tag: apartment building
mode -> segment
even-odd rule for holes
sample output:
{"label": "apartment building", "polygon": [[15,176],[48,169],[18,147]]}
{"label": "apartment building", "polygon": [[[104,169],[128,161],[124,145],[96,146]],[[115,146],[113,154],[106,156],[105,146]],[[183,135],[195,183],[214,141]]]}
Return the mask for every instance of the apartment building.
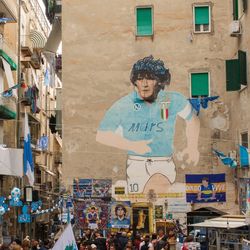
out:
{"label": "apartment building", "polygon": [[[42,210],[49,209],[54,206],[60,191],[61,161],[62,133],[56,122],[57,110],[56,94],[63,86],[60,78],[61,68],[61,56],[55,51],[48,50],[45,46],[60,46],[52,42],[54,23],[52,19],[49,21],[46,15],[46,7],[33,0],[23,1],[1,1],[0,9],[2,20],[0,24],[1,32],[1,94],[0,131],[1,157],[2,161],[0,170],[1,186],[1,197],[8,197],[12,189],[18,186],[21,190],[25,205],[24,195],[25,187],[30,185],[23,173],[24,116],[27,112],[30,129],[35,178],[32,201],[42,200]],[[47,237],[49,232],[50,224],[56,213],[48,211],[38,216],[32,216],[31,223],[21,225],[17,219],[22,212],[21,208],[11,208],[4,214],[1,223],[1,235],[7,243],[12,237],[22,237],[25,233],[35,237]],[[6,152],[15,160],[9,161]],[[8,91],[14,86],[13,91]],[[7,170],[3,171],[5,166]]]}
{"label": "apartment building", "polygon": [[[202,210],[206,217],[208,212],[216,216],[225,213],[233,213],[240,214],[242,210],[238,203],[240,190],[238,182],[249,175],[248,168],[241,169],[238,151],[238,144],[248,147],[249,139],[249,119],[248,110],[249,90],[247,84],[249,80],[249,60],[247,55],[249,48],[248,10],[247,1],[234,0],[188,1],[139,0],[133,1],[73,1],[65,0],[63,4],[63,24],[64,64],[63,79],[64,83],[63,96],[63,133],[64,137],[63,152],[63,182],[72,194],[75,180],[88,179],[112,179],[112,198],[119,202],[130,201],[132,209],[131,217],[134,221],[139,220],[132,211],[145,210],[149,218],[147,231],[154,231],[158,224],[169,218],[179,219],[183,222],[198,222]],[[186,133],[185,120],[178,118],[172,129],[174,134],[172,153],[168,155],[175,162],[176,175],[170,184],[165,177],[169,174],[164,170],[143,176],[136,167],[128,173],[129,164],[125,148],[107,139],[100,143],[96,141],[98,131],[110,131],[135,141],[139,138],[150,140],[150,133],[137,138],[135,133],[144,132],[150,127],[162,131],[161,124],[153,125],[154,121],[145,115],[139,125],[135,111],[140,117],[141,104],[135,103],[134,108],[123,106],[118,111],[114,108],[121,98],[132,92],[134,88],[130,81],[130,73],[134,62],[151,55],[162,60],[171,73],[171,81],[165,92],[179,92],[188,99],[200,99],[201,111],[192,115],[199,120],[200,131],[193,129],[191,133]],[[203,177],[209,178],[216,190],[216,198],[210,201],[205,199],[201,203],[195,195],[204,188],[201,183]],[[180,153],[197,134],[199,160],[197,164],[188,156]],[[214,153],[214,149],[229,155],[238,161],[238,167],[233,169],[223,164]],[[162,220],[155,219],[154,212],[157,206],[162,206]],[[131,123],[127,132],[122,125],[123,114]],[[145,161],[145,166],[153,163],[155,158],[147,157],[143,160],[139,156],[138,161]],[[208,107],[202,104],[203,97],[217,97],[208,103]],[[141,178],[138,182],[131,183],[129,179],[130,175]],[[170,169],[169,173],[175,176],[175,171]],[[168,133],[162,136],[169,137]],[[141,182],[144,188],[140,188]],[[160,148],[165,146],[160,144]]]}

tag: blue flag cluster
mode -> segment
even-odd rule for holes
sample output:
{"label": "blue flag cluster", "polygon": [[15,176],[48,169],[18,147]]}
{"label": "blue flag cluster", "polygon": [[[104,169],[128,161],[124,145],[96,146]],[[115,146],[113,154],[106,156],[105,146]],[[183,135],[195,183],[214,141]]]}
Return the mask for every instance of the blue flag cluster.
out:
{"label": "blue flag cluster", "polygon": [[208,105],[209,100],[210,101],[213,101],[219,98],[219,96],[213,96],[209,97],[195,98],[188,99],[194,110],[195,109],[197,113],[198,116],[201,108],[202,107],[203,109],[207,109]]}
{"label": "blue flag cluster", "polygon": [[224,153],[217,150],[213,149],[213,151],[216,155],[221,161],[223,164],[229,166],[231,168],[236,168],[237,166],[237,161],[234,159],[225,155]]}

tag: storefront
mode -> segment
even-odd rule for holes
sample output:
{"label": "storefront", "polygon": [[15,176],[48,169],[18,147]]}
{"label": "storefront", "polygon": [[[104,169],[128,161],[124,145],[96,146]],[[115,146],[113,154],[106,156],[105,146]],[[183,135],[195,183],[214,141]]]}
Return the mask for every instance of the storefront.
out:
{"label": "storefront", "polygon": [[[202,230],[206,232],[206,239],[208,244],[206,249],[217,250],[241,250],[243,245],[243,239],[249,240],[250,236],[249,225],[245,221],[245,217],[240,215],[224,215],[224,216],[207,220],[203,222],[190,225],[196,229]],[[195,240],[199,240],[200,235],[194,235]]]}

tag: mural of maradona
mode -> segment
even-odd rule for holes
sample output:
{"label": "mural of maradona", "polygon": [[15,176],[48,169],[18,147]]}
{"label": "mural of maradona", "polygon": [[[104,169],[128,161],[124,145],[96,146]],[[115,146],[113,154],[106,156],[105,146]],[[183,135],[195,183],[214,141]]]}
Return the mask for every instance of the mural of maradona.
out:
{"label": "mural of maradona", "polygon": [[173,161],[173,144],[175,129],[176,118],[179,116],[186,121],[186,125],[187,147],[181,152],[181,156],[188,155],[188,163],[197,164],[199,159],[198,140],[200,125],[197,115],[193,115],[191,105],[183,95],[177,92],[172,92],[164,90],[166,85],[170,84],[171,75],[168,68],[165,68],[163,60],[155,60],[152,55],[139,60],[134,64],[131,71],[130,80],[134,87],[134,91],[118,100],[109,108],[99,126],[96,137],[97,141],[103,144],[121,149],[126,150],[128,155],[127,162],[127,184],[129,193],[142,193],[152,177],[157,174],[161,175],[171,184],[175,182],[176,174],[175,165]]}

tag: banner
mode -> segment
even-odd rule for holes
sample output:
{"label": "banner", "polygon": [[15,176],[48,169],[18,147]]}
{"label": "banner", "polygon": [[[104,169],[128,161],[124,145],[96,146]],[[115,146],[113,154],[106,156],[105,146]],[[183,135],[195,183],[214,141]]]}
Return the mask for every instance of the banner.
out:
{"label": "banner", "polygon": [[129,201],[123,201],[121,202],[112,202],[111,205],[111,220],[110,224],[112,228],[129,228],[130,226],[131,207],[131,205]]}
{"label": "banner", "polygon": [[112,184],[112,180],[110,179],[76,179],[78,178],[74,179],[73,188],[73,194],[75,198],[111,198],[112,192],[112,188],[111,190]]}
{"label": "banner", "polygon": [[196,174],[192,175],[186,175],[186,201],[189,202],[194,203],[221,202],[225,202],[226,200],[226,191],[225,174]]}
{"label": "banner", "polygon": [[155,205],[155,219],[163,219],[163,206],[161,205]]}
{"label": "banner", "polygon": [[95,199],[97,200],[90,199],[92,200],[81,201],[75,202],[74,206],[75,212],[76,227],[81,228],[98,229],[100,230],[105,229],[108,227],[108,223],[110,211],[110,203],[102,200],[100,199]]}
{"label": "banner", "polygon": [[78,249],[76,243],[72,228],[71,224],[68,224],[68,225],[52,249],[53,250],[65,250],[69,249],[72,250],[76,250]]}

